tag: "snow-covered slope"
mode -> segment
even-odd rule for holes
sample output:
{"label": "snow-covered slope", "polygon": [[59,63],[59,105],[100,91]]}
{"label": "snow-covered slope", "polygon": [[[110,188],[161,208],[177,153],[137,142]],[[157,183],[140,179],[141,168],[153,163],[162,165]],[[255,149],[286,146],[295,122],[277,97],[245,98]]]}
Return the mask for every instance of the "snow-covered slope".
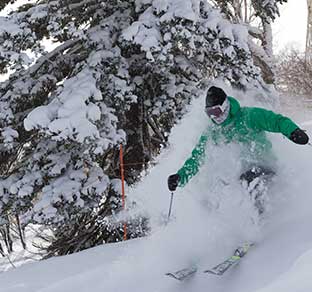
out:
{"label": "snow-covered slope", "polygon": [[[15,270],[0,274],[0,292],[70,292],[102,291],[113,292],[118,291],[147,292],[158,291],[163,292],[200,291],[227,292],[287,292],[312,291],[312,280],[310,276],[312,265],[312,147],[296,145],[277,134],[271,136],[278,159],[278,173],[270,191],[270,207],[264,219],[258,222],[256,213],[247,195],[242,189],[237,179],[239,175],[239,152],[235,144],[217,148],[208,144],[207,161],[197,176],[184,188],[177,191],[174,197],[172,218],[168,225],[163,224],[168,212],[170,194],[166,187],[167,176],[177,170],[189,154],[208,122],[203,110],[203,100],[195,101],[186,117],[174,130],[171,136],[171,147],[163,152],[158,163],[143,182],[128,191],[128,196],[138,201],[138,212],[144,212],[151,216],[152,234],[148,237],[122,243],[105,245],[76,254],[25,265]],[[186,282],[181,283],[164,276],[166,272],[175,270],[195,264],[204,269],[211,267],[231,254],[237,245],[247,240],[256,241],[256,245],[241,263],[222,277],[217,277],[199,272],[196,276]],[[312,138],[312,126],[307,120],[304,126]]]}

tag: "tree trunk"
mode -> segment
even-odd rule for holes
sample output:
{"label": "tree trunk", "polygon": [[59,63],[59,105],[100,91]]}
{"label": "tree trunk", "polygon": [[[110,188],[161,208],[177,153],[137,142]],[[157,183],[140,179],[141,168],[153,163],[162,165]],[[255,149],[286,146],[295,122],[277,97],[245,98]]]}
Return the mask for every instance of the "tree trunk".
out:
{"label": "tree trunk", "polygon": [[263,28],[263,43],[262,45],[268,57],[268,58],[272,59],[273,57],[273,39],[272,28],[271,23],[266,22],[263,18],[262,20]]}
{"label": "tree trunk", "polygon": [[22,245],[24,250],[26,249],[26,245],[24,231],[20,223],[19,216],[20,215],[16,214],[16,221],[19,234]]}
{"label": "tree trunk", "polygon": [[308,12],[307,27],[306,44],[306,50],[305,52],[306,60],[311,60],[312,58],[312,0],[307,0]]}

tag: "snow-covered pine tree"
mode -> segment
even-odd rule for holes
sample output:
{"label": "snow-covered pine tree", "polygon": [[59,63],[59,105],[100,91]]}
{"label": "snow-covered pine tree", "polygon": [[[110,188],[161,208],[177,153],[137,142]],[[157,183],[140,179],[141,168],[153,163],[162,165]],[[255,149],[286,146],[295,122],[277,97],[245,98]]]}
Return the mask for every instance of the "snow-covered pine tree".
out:
{"label": "snow-covered pine tree", "polygon": [[[248,41],[248,31],[246,26],[226,20],[220,12],[205,0],[83,0],[53,1],[41,0],[21,7],[7,17],[0,17],[0,72],[14,71],[6,81],[0,84],[1,169],[0,192],[0,213],[3,220],[12,214],[19,216],[25,225],[30,222],[52,226],[55,236],[52,254],[63,254],[83,249],[103,242],[120,240],[122,231],[112,219],[120,207],[118,145],[125,142],[126,181],[130,184],[138,180],[140,172],[166,142],[166,135],[177,119],[182,116],[187,105],[193,97],[200,95],[202,80],[219,77],[240,88],[256,88],[260,91],[266,87],[259,70],[254,64]],[[45,37],[59,44],[53,51],[46,51],[42,44]],[[36,56],[32,61],[28,55],[29,50]]]}
{"label": "snow-covered pine tree", "polygon": [[234,23],[238,23],[245,24],[248,30],[250,37],[248,44],[253,56],[255,65],[261,68],[262,77],[267,84],[274,84],[274,68],[272,36],[272,23],[280,14],[278,5],[280,5],[287,2],[287,0],[271,0],[267,1],[259,0],[233,0],[229,1],[225,0],[213,0],[212,2],[218,7],[220,7],[225,16]]}

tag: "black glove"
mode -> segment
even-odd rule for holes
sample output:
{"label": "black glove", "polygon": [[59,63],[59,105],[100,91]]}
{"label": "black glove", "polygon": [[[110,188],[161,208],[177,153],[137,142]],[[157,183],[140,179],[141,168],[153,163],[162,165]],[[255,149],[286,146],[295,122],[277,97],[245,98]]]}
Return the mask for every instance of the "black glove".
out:
{"label": "black glove", "polygon": [[292,132],[290,136],[290,141],[291,139],[294,143],[304,145],[308,143],[309,139],[308,135],[302,130],[298,128]]}
{"label": "black glove", "polygon": [[175,191],[178,185],[180,178],[179,174],[173,174],[168,177],[168,187],[170,191]]}

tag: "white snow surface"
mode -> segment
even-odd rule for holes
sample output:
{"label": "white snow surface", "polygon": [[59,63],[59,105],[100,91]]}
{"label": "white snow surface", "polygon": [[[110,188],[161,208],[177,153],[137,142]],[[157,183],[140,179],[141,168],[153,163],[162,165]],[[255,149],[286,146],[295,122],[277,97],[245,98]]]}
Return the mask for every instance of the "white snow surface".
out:
{"label": "white snow surface", "polygon": [[[129,190],[128,197],[138,202],[138,211],[150,215],[152,229],[151,234],[144,238],[113,244],[107,244],[72,255],[26,264],[16,269],[0,274],[0,291],[7,292],[83,292],[92,291],[171,292],[193,291],[200,292],[308,292],[312,291],[312,234],[311,230],[312,214],[312,147],[296,145],[278,134],[270,134],[278,160],[278,173],[269,191],[269,208],[260,221],[247,195],[236,178],[240,175],[239,152],[235,145],[217,147],[207,145],[207,161],[202,167],[198,175],[194,177],[186,187],[175,192],[171,219],[168,225],[164,224],[168,211],[170,196],[166,185],[168,175],[176,172],[190,153],[207,124],[207,118],[203,111],[203,99],[197,99],[192,105],[188,114],[174,129],[170,137],[170,147],[159,156],[158,163],[141,183]],[[247,240],[257,243],[240,263],[220,278],[200,272],[213,266],[229,256],[238,245]],[[198,265],[200,271],[194,277],[182,283],[163,275],[167,272],[183,268],[194,264]],[[312,138],[312,122],[307,120],[302,125]]]}

